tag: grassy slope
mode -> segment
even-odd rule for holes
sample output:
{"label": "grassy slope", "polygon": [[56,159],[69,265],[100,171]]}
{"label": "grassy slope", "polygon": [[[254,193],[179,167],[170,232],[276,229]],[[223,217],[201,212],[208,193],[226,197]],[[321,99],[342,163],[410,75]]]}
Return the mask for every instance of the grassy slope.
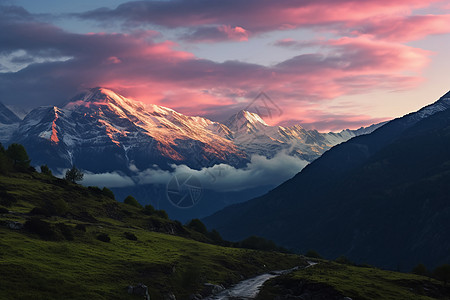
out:
{"label": "grassy slope", "polygon": [[[74,230],[76,238],[72,241],[46,241],[23,230],[15,231],[0,225],[0,299],[135,299],[140,297],[128,295],[125,289],[126,285],[142,282],[149,286],[151,299],[162,299],[165,294],[172,292],[180,299],[185,299],[192,293],[199,291],[203,282],[230,284],[265,271],[288,268],[306,263],[300,256],[221,247],[195,241],[207,239],[200,234],[179,226],[176,222],[143,214],[140,209],[123,204],[83,187],[39,174],[16,174],[6,177],[0,175],[0,190],[6,190],[17,199],[17,203],[8,208],[12,213],[0,215],[0,220],[15,220],[23,222],[30,217],[25,214],[35,207],[56,199],[63,199],[68,205],[68,210],[72,215],[45,217],[46,222],[57,223],[62,222],[73,227],[77,224],[85,224],[88,232]],[[288,281],[320,282],[330,286],[344,295],[355,299],[432,299],[417,294],[428,280],[423,277],[369,268],[360,268],[323,261],[318,265],[272,280],[265,287],[260,299],[273,299],[273,293],[285,293],[273,285],[275,281],[282,285]],[[107,233],[111,238],[111,243],[104,243],[95,238],[100,233]],[[134,233],[139,241],[130,241],[123,236],[125,231]],[[162,233],[166,231],[175,231],[178,235]]]}
{"label": "grassy slope", "polygon": [[414,299],[418,300],[441,299],[450,299],[450,287],[445,288],[440,282],[421,276],[377,269],[373,268],[352,266],[324,261],[322,261],[318,264],[275,279],[267,282],[258,299],[273,299],[274,295],[282,294],[288,289],[294,290],[303,283],[310,283],[321,284],[322,290],[327,286],[331,288],[343,296],[349,297],[355,300],[372,300],[376,299],[391,300],[407,300]]}
{"label": "grassy slope", "polygon": [[[269,270],[287,268],[305,263],[299,256],[220,247],[195,241],[192,237],[201,240],[202,236],[185,228],[178,229],[182,237],[148,230],[149,226],[162,231],[180,226],[172,221],[145,215],[138,209],[118,202],[77,185],[67,184],[57,179],[34,173],[35,174],[14,174],[10,177],[0,176],[0,189],[6,190],[17,199],[17,203],[7,208],[14,213],[0,215],[0,220],[14,220],[22,222],[30,216],[24,215],[31,209],[53,199],[64,199],[73,215],[80,216],[71,218],[54,216],[44,219],[49,222],[54,223],[62,222],[71,226],[81,223],[87,225],[87,233],[75,230],[75,239],[71,241],[46,241],[24,230],[14,231],[0,225],[0,299],[136,299],[136,296],[128,296],[125,286],[142,282],[149,286],[151,299],[161,299],[165,293],[173,292],[179,299],[187,298],[189,294],[199,291],[203,282],[230,284],[240,280],[241,276],[248,277]],[[112,238],[110,243],[101,242],[95,238],[98,233],[107,233]],[[123,236],[125,231],[134,233],[138,237],[138,241],[130,241]]]}

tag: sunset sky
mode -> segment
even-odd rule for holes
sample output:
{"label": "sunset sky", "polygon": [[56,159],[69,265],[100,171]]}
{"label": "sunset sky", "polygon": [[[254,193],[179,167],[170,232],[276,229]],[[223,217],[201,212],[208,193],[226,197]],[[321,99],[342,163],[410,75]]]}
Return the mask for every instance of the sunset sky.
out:
{"label": "sunset sky", "polygon": [[82,89],[98,86],[108,87],[128,97],[169,107],[187,115],[199,115],[222,121],[238,110],[244,108],[263,90],[282,111],[265,122],[272,124],[290,125],[300,123],[304,126],[322,131],[355,128],[406,114],[434,101],[450,89],[450,1],[400,0],[308,0],[304,1],[230,0],[184,0],[158,1],[82,0],[72,1],[0,0],[0,101],[7,104],[31,108],[41,105],[60,105]]}

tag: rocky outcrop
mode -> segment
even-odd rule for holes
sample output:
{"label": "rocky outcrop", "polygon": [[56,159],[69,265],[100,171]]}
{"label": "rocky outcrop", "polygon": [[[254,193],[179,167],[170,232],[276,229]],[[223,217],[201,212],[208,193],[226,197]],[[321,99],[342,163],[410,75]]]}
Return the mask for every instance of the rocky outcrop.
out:
{"label": "rocky outcrop", "polygon": [[145,300],[150,300],[150,297],[148,291],[148,287],[145,285],[141,283],[139,283],[139,284],[135,286],[131,286],[131,285],[127,287],[127,290],[129,294],[138,295],[143,296]]}
{"label": "rocky outcrop", "polygon": [[5,225],[10,229],[15,230],[19,230],[23,229],[24,225],[22,223],[15,221],[11,221],[7,220],[9,221],[5,221]]}
{"label": "rocky outcrop", "polygon": [[202,295],[207,296],[217,294],[225,290],[225,287],[223,285],[219,285],[208,283],[204,283],[204,288],[202,292]]}

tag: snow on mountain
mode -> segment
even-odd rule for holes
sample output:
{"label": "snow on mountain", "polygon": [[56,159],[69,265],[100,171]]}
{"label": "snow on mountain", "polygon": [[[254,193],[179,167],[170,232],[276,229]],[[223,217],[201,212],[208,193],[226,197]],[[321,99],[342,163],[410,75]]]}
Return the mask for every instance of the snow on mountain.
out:
{"label": "snow on mountain", "polygon": [[13,133],[17,128],[20,121],[19,117],[13,112],[11,110],[1,103],[0,104],[0,143],[6,143],[11,137]]}
{"label": "snow on mountain", "polygon": [[258,114],[249,112],[249,111],[242,110],[237,113],[231,116],[225,124],[231,131],[235,133],[235,135],[250,134],[254,133],[269,126],[265,122]]}
{"label": "snow on mountain", "polygon": [[272,157],[281,151],[283,151],[290,155],[294,155],[303,159],[309,162],[317,158],[327,150],[336,145],[358,135],[369,133],[381,126],[382,123],[373,125],[366,128],[363,127],[357,130],[344,130],[338,133],[331,132],[327,133],[320,133],[316,130],[308,130],[299,125],[287,127],[277,126],[268,126],[260,116],[254,113],[246,111],[240,111],[228,119],[225,123],[233,134],[233,141],[241,149],[250,155],[255,154],[261,155],[267,157]]}
{"label": "snow on mountain", "polygon": [[41,107],[30,112],[21,123],[12,139],[25,145],[36,163],[50,160],[53,167],[67,167],[74,163],[82,168],[96,172],[103,172],[117,170],[128,172],[130,168],[146,169],[156,164],[163,168],[169,168],[169,163],[185,164],[193,168],[200,168],[208,165],[213,161],[217,163],[226,163],[240,167],[248,161],[247,155],[236,147],[232,141],[216,134],[223,131],[226,136],[226,130],[216,123],[204,118],[185,116],[171,109],[155,105],[147,105],[121,96],[107,89],[95,88],[74,97],[61,108],[55,107]]}
{"label": "snow on mountain", "polygon": [[35,164],[47,163],[54,168],[62,168],[75,164],[80,167],[95,172],[105,172],[117,170],[127,173],[136,169],[143,170],[156,164],[163,169],[169,169],[171,164],[185,164],[192,168],[199,169],[221,163],[225,163],[237,167],[244,167],[249,161],[251,155],[256,154],[271,158],[281,151],[294,155],[310,162],[335,145],[358,135],[371,132],[381,125],[355,130],[345,130],[339,133],[320,133],[315,130],[307,130],[298,125],[288,127],[270,126],[257,114],[246,111],[239,111],[223,124],[205,118],[186,116],[166,107],[155,105],[148,105],[122,96],[106,88],[93,88],[77,95],[60,108],[55,106],[35,108],[22,120],[9,141],[25,144]]}
{"label": "snow on mountain", "polygon": [[405,122],[412,123],[413,123],[417,122],[434,114],[438,112],[446,110],[450,108],[450,91],[444,95],[437,101],[429,105],[424,107],[418,111],[407,115],[405,119],[406,119]]}

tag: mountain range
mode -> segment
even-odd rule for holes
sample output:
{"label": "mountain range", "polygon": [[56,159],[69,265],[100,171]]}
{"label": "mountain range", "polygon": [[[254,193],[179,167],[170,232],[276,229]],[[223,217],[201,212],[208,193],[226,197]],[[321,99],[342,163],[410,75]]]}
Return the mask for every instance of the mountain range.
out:
{"label": "mountain range", "polygon": [[22,121],[4,106],[0,106],[0,127],[3,133],[0,141],[7,144],[13,142],[21,143],[27,148],[34,163],[38,165],[45,163],[52,169],[67,168],[74,164],[80,168],[94,173],[120,171],[129,174],[134,170],[144,170],[156,165],[163,169],[170,169],[171,164],[179,165],[184,164],[195,170],[223,163],[239,168],[244,166],[249,162],[252,155],[257,154],[270,158],[282,151],[310,162],[332,147],[355,136],[371,132],[383,124],[355,130],[344,130],[338,133],[320,133],[315,130],[307,130],[299,125],[290,127],[268,126],[261,117],[254,113],[246,111],[239,111],[223,124],[201,117],[187,116],[165,107],[145,104],[122,96],[108,89],[102,88],[93,88],[77,95],[60,107],[55,106],[41,107],[31,110]]}
{"label": "mountain range", "polygon": [[246,202],[230,206],[203,220],[209,227],[217,229],[224,237],[233,240],[245,236],[256,235],[271,239],[282,245],[303,253],[310,249],[314,249],[326,257],[335,258],[342,255],[359,263],[367,263],[386,268],[409,270],[419,262],[431,267],[450,261],[450,184],[450,91],[434,103],[416,112],[391,121],[369,134],[353,138],[332,148],[310,164],[294,177],[263,196]]}

